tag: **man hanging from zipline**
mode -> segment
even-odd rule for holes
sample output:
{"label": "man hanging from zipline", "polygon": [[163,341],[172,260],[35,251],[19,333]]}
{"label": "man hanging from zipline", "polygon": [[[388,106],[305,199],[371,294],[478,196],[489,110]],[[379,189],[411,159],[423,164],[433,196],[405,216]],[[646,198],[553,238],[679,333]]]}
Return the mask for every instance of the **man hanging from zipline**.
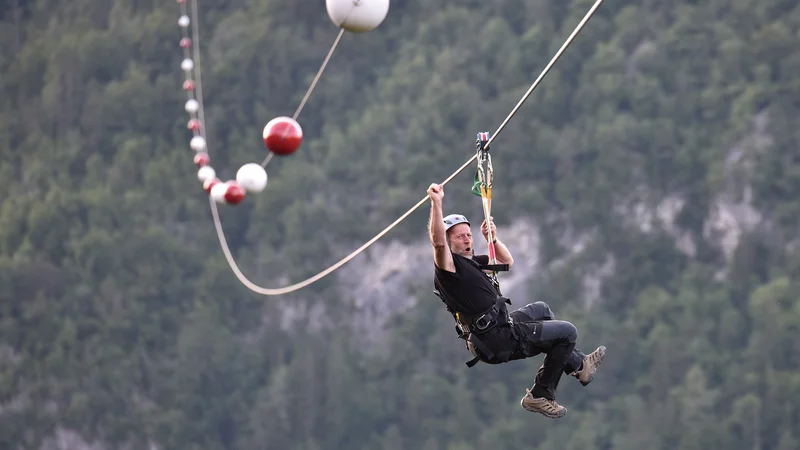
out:
{"label": "man hanging from zipline", "polygon": [[485,217],[481,226],[481,231],[489,246],[489,255],[476,255],[470,222],[463,215],[453,214],[443,217],[443,185],[433,184],[427,190],[431,203],[429,237],[434,250],[434,291],[442,300],[456,321],[456,330],[475,358],[466,364],[470,367],[479,361],[495,364],[532,357],[542,353],[546,354],[543,364],[538,371],[533,386],[521,400],[521,407],[551,418],[559,418],[567,414],[567,409],[556,402],[556,390],[563,372],[576,377],[584,387],[588,385],[605,356],[606,349],[603,345],[587,355],[575,348],[578,332],[571,322],[557,320],[546,303],[538,301],[509,313],[507,309],[510,300],[502,295],[495,272],[508,270],[513,264],[513,258],[507,247],[496,238],[496,229],[490,214],[492,176],[491,163],[485,143],[489,133],[478,133],[479,166],[472,192],[482,197]]}

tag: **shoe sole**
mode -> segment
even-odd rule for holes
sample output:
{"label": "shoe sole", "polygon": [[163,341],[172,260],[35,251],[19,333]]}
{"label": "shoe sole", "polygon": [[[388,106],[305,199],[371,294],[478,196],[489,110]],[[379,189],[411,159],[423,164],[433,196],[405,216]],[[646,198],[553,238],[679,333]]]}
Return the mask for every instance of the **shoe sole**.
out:
{"label": "shoe sole", "polygon": [[583,386],[587,386],[593,379],[596,371],[605,359],[606,354],[606,350],[607,350],[605,346],[601,346],[596,350],[599,350],[600,357],[599,358],[594,365],[594,369],[590,375],[588,380],[584,382],[579,379],[579,381]]}

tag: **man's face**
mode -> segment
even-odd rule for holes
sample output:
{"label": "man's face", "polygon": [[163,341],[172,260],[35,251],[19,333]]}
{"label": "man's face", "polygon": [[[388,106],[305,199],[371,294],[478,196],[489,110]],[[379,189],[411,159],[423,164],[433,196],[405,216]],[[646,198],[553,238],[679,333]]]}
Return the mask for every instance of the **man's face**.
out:
{"label": "man's face", "polygon": [[473,240],[469,225],[465,223],[461,223],[452,227],[448,231],[449,243],[451,252],[465,257],[470,258],[474,255]]}

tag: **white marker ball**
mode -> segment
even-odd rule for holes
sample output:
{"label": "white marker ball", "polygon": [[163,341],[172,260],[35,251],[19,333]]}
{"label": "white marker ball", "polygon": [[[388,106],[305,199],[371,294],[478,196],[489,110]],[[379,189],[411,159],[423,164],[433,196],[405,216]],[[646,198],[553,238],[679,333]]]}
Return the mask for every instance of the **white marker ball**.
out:
{"label": "white marker ball", "polygon": [[242,166],[237,172],[236,179],[240,186],[244,188],[247,192],[254,193],[262,192],[265,188],[268,181],[268,177],[265,169],[261,167],[261,165],[254,163],[249,163]]}
{"label": "white marker ball", "polygon": [[198,171],[197,175],[199,180],[205,183],[205,182],[209,181],[214,180],[216,174],[214,169],[210,166],[202,166]]}
{"label": "white marker ball", "polygon": [[206,140],[201,136],[195,136],[191,139],[190,143],[190,147],[194,150],[199,152],[205,150],[206,146]]}
{"label": "white marker ball", "polygon": [[371,31],[378,27],[386,18],[389,8],[390,0],[326,0],[326,7],[329,17],[336,26],[343,28],[348,31],[357,33]]}
{"label": "white marker ball", "polygon": [[199,109],[199,104],[197,100],[193,99],[189,99],[185,104],[185,110],[189,113],[196,113]]}
{"label": "white marker ball", "polygon": [[190,22],[190,18],[186,15],[182,15],[179,19],[178,23],[180,27],[185,28],[189,26]]}
{"label": "white marker ball", "polygon": [[182,61],[181,66],[182,70],[187,71],[189,71],[193,69],[193,60],[189,58],[186,58]]}
{"label": "white marker ball", "polygon": [[215,202],[222,204],[226,203],[225,196],[229,186],[227,183],[217,183],[211,188],[210,195]]}

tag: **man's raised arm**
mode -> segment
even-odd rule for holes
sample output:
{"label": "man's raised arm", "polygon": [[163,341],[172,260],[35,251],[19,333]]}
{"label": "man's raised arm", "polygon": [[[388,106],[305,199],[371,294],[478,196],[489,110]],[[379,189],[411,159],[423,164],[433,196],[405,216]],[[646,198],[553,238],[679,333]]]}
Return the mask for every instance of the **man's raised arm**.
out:
{"label": "man's raised arm", "polygon": [[442,202],[443,200],[443,186],[436,184],[432,184],[427,191],[431,201],[431,210],[429,222],[429,235],[430,241],[434,249],[434,261],[436,266],[444,270],[451,272],[455,272],[455,268],[449,248],[447,244],[443,220]]}
{"label": "man's raised arm", "polygon": [[[513,266],[514,260],[508,248],[498,239],[496,227],[491,216],[489,222],[491,226],[491,230],[494,241],[496,261],[502,264],[508,264],[510,269]],[[487,222],[485,218],[481,225],[481,232],[486,240],[488,241],[488,233]]]}

